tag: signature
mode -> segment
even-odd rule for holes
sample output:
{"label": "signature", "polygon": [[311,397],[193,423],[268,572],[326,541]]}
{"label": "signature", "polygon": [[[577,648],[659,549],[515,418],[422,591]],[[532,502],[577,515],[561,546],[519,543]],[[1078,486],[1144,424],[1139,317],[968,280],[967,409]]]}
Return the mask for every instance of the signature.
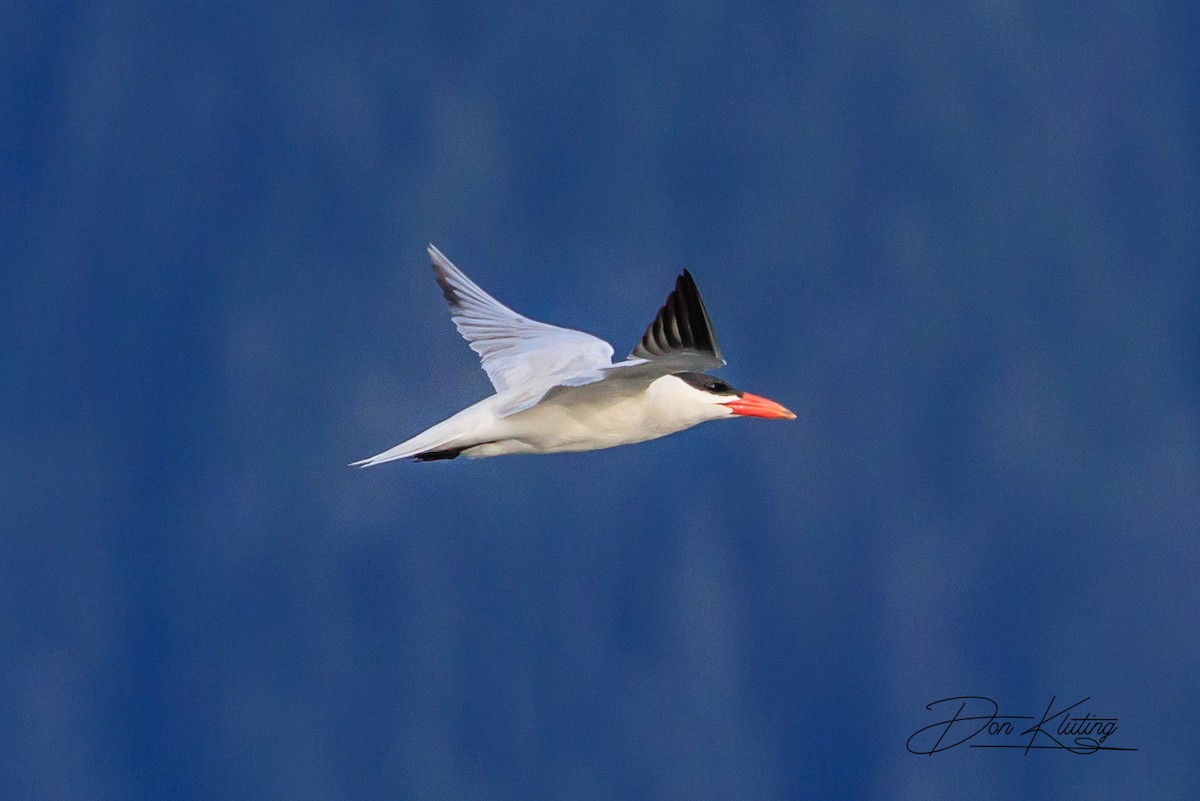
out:
{"label": "signature", "polygon": [[[967,743],[974,748],[1021,749],[1025,755],[1036,749],[1063,750],[1080,755],[1089,755],[1101,751],[1135,751],[1139,749],[1106,744],[1118,731],[1118,717],[1097,717],[1081,707],[1091,699],[1087,697],[1055,711],[1056,696],[1052,696],[1040,718],[1032,715],[1001,715],[997,701],[983,696],[956,696],[932,702],[924,708],[939,715],[942,719],[918,729],[907,739],[906,746],[909,752],[920,755],[932,755]],[[1035,721],[1032,726],[1023,721]]]}

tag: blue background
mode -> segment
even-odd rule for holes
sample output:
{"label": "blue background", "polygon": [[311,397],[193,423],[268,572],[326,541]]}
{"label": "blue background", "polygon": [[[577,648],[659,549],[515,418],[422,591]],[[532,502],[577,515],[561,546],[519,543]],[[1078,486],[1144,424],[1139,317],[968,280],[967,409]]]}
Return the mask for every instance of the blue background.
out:
{"label": "blue background", "polygon": [[[0,5],[0,797],[41,798],[1070,798],[1195,797],[1200,549],[1200,53],[1196,7],[1188,3],[644,4],[83,3],[51,1]],[[423,251],[431,241],[501,300],[535,318],[592,331],[627,353],[685,265],[698,277],[735,385],[784,402],[800,419],[713,424],[640,446],[583,454],[346,469],[489,393],[486,377],[452,328]],[[959,749],[924,758],[904,750],[930,701],[956,694],[991,695],[1008,714],[1039,714],[1052,695],[1121,721],[1111,743],[1141,750],[1084,757]]]}

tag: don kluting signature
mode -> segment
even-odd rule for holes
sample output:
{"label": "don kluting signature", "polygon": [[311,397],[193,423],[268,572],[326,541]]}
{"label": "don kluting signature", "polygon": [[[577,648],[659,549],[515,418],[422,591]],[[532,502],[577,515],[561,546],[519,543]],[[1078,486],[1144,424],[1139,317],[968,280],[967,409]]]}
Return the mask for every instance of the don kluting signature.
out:
{"label": "don kluting signature", "polygon": [[[1118,718],[1096,716],[1082,708],[1090,696],[1055,711],[1056,697],[1051,698],[1040,718],[1032,715],[1001,715],[996,700],[982,696],[956,696],[938,700],[926,705],[925,709],[938,715],[938,720],[919,729],[908,738],[906,745],[911,754],[932,755],[967,743],[972,748],[1019,749],[1026,755],[1032,750],[1062,750],[1081,755],[1088,755],[1103,751],[1135,751],[1139,749],[1108,744],[1118,730]],[[1032,726],[1023,722],[1037,720]]]}

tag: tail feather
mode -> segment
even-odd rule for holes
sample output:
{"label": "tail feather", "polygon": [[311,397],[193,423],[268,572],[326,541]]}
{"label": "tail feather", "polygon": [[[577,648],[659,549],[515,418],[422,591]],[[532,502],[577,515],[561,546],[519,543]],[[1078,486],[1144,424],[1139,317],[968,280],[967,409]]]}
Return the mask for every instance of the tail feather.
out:
{"label": "tail feather", "polygon": [[407,440],[376,455],[351,463],[351,467],[368,467],[397,460],[410,458],[420,461],[427,461],[455,458],[470,448],[495,439],[495,431],[490,430],[490,425],[495,419],[489,410],[497,396],[492,396],[462,411]]}
{"label": "tail feather", "polygon": [[415,461],[429,461],[441,459],[452,459],[458,456],[466,449],[472,447],[473,443],[460,446],[442,447],[448,443],[436,444],[432,443],[418,447],[406,447],[407,443],[403,443],[398,446],[371,457],[350,463],[348,466],[364,468],[402,459],[411,459]]}
{"label": "tail feather", "polygon": [[353,462],[348,466],[364,468],[402,459],[410,458],[419,461],[454,458],[476,443],[456,444],[457,437],[428,436],[435,433],[432,429],[371,457]]}

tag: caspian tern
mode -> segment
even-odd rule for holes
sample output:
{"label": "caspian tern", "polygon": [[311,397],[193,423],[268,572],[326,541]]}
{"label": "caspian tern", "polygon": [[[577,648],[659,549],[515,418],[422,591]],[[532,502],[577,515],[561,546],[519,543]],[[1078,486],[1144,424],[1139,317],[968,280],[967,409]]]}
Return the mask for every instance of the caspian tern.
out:
{"label": "caspian tern", "polygon": [[388,450],[350,465],[366,467],[406,458],[421,461],[520,454],[594,450],[655,439],[707,421],[741,416],[792,419],[796,415],[771,400],[738,390],[704,371],[724,366],[703,301],[690,273],[685,269],[652,323],[625,361],[612,363],[613,346],[592,335],[531,320],[502,305],[467,277],[431,244],[428,249],[435,275],[452,312],[452,321],[482,362],[496,393]]}

